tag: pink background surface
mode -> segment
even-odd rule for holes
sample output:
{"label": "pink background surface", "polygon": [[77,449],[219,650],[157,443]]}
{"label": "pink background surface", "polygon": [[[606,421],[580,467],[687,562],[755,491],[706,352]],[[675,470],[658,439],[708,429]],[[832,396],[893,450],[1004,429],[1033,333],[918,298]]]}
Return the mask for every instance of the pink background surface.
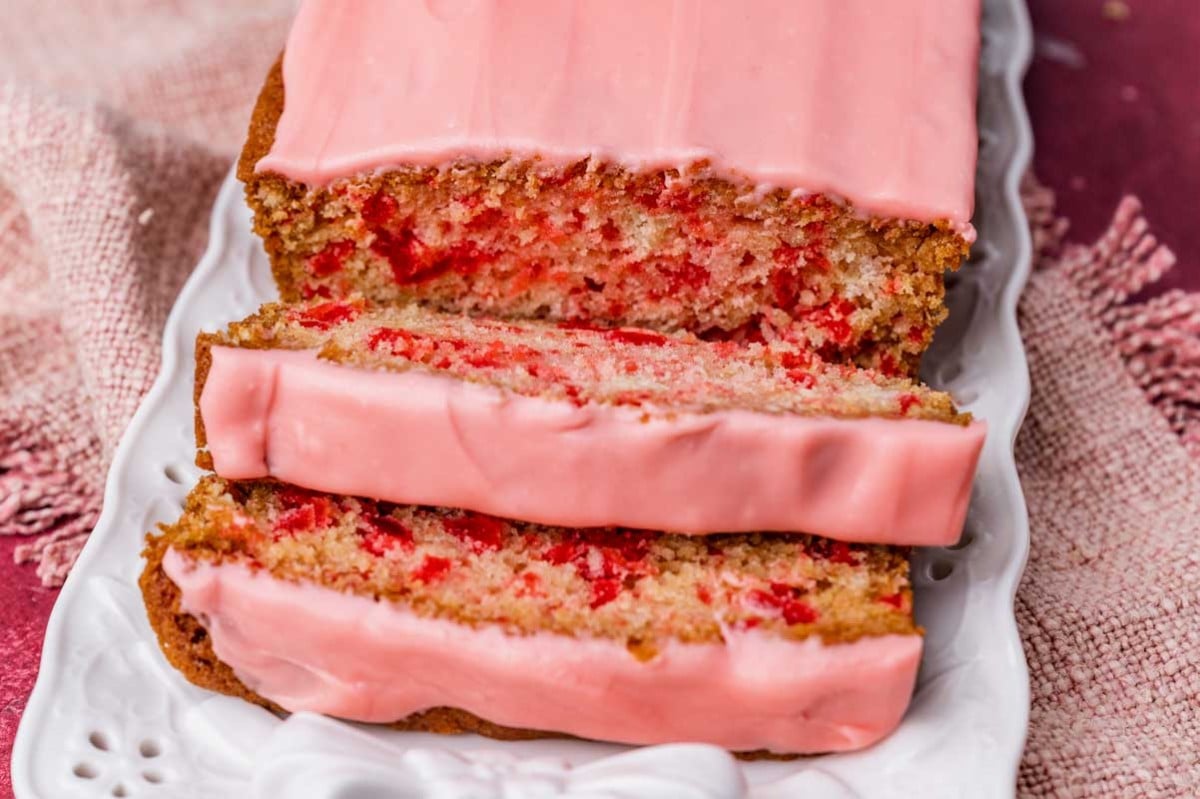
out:
{"label": "pink background surface", "polygon": [[[1161,287],[1200,288],[1200,224],[1195,220],[1200,199],[1200,83],[1195,77],[1200,68],[1200,18],[1193,0],[1165,0],[1131,4],[1132,14],[1118,21],[1102,14],[1102,0],[1031,0],[1031,12],[1039,39],[1026,89],[1037,142],[1036,173],[1058,193],[1059,212],[1072,219],[1071,239],[1089,241],[1104,229],[1119,198],[1129,192],[1141,197],[1154,230],[1180,257],[1180,265],[1165,277]],[[32,569],[13,565],[14,539],[0,539],[0,796],[10,795],[9,762],[13,735],[36,673],[46,620],[58,592],[40,587]]]}

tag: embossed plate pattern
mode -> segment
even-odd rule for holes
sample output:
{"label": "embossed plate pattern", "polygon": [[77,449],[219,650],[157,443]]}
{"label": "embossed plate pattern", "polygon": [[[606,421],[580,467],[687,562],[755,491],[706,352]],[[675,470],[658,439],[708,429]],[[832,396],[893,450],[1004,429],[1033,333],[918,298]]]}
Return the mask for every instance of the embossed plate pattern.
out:
{"label": "embossed plate pattern", "polygon": [[471,736],[445,737],[363,728],[301,713],[283,722],[257,708],[192,687],[164,663],[148,626],[136,587],[142,535],[159,522],[175,518],[199,471],[192,465],[192,349],[194,334],[248,314],[275,294],[260,244],[252,235],[239,184],[230,176],[215,205],[208,250],[183,291],[166,325],[162,373],[132,422],[116,454],[106,489],[103,515],[54,609],[46,637],[41,672],[18,733],[12,771],[18,798],[255,797],[363,799],[386,796],[477,797],[523,796],[606,797],[671,796],[713,799],[792,797],[1011,797],[1027,722],[1028,676],[1011,606],[1028,547],[1028,524],[1011,448],[1028,400],[1028,376],[1015,318],[1015,305],[1028,270],[1030,246],[1017,188],[1032,146],[1019,87],[1031,48],[1027,17],[1021,0],[986,0],[979,106],[981,137],[976,224],[980,236],[970,264],[952,281],[951,314],[927,359],[927,379],[952,391],[964,406],[991,425],[964,537],[958,547],[921,550],[915,562],[918,619],[927,629],[926,650],[914,702],[896,734],[865,752],[778,762],[739,763],[712,746],[682,745],[638,749],[578,741],[495,742]]}

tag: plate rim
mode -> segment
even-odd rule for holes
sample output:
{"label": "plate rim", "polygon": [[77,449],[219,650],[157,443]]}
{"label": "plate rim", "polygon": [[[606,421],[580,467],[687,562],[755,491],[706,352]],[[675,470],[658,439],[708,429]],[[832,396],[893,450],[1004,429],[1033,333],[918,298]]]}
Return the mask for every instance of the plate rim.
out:
{"label": "plate rim", "polygon": [[[1028,516],[1018,478],[1013,447],[1029,404],[1030,390],[1027,359],[1017,322],[1017,303],[1031,271],[1032,245],[1020,193],[1020,184],[1033,156],[1033,136],[1021,86],[1032,54],[1032,32],[1024,0],[990,0],[1005,5],[1013,17],[1012,47],[1004,66],[1005,105],[1013,126],[1013,150],[1002,178],[1002,197],[1015,223],[1011,278],[1004,285],[998,304],[1006,346],[1017,348],[1010,355],[1015,366],[1012,417],[1009,421],[1004,472],[1006,490],[1015,490],[1014,505],[1022,512],[1012,520],[1017,538],[1017,553],[1004,573],[1006,642],[1012,659],[1022,667],[1016,677],[1025,700],[1016,716],[1020,719],[1021,734],[1012,737],[1006,768],[1014,792],[1028,730],[1029,708],[1029,673],[1016,620],[1014,602],[1030,549]],[[115,450],[103,494],[103,508],[93,532],[55,602],[46,627],[39,670],[14,739],[11,765],[12,786],[17,797],[34,797],[30,756],[35,726],[44,718],[56,664],[62,660],[66,637],[63,633],[74,594],[82,588],[90,565],[104,554],[101,546],[91,544],[116,533],[119,499],[124,489],[124,466],[150,420],[154,417],[183,360],[191,356],[180,330],[189,304],[225,256],[231,240],[228,209],[231,203],[241,202],[242,187],[231,172],[217,194],[209,222],[207,248],[173,304],[164,327],[160,372],[136,411]]]}
{"label": "plate rim", "polygon": [[1023,82],[1032,59],[1033,47],[1032,25],[1025,0],[1005,0],[1015,25],[1012,51],[1004,69],[1006,102],[1014,127],[1014,149],[1003,176],[1003,195],[1015,225],[1014,273],[1001,295],[1002,322],[1010,342],[1016,341],[1017,405],[1009,432],[1006,466],[1008,480],[1016,492],[1014,501],[1021,511],[1013,521],[1018,535],[1018,550],[1007,588],[1007,620],[1009,643],[1013,658],[1022,665],[1017,677],[1024,700],[1020,708],[1021,732],[1015,739],[1009,759],[1010,783],[1015,793],[1025,746],[1028,737],[1031,699],[1029,669],[1015,613],[1015,599],[1028,562],[1031,535],[1027,505],[1016,466],[1015,445],[1031,402],[1031,383],[1026,349],[1018,322],[1018,304],[1032,270],[1033,251],[1031,234],[1021,195],[1021,184],[1032,163],[1034,144],[1032,126],[1023,92]]}

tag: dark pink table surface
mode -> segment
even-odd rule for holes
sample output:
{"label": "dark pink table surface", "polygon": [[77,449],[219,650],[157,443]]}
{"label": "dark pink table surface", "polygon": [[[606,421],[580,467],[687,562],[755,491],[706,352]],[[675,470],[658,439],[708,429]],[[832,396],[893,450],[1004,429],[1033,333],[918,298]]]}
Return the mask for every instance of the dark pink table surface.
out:
{"label": "dark pink table surface", "polygon": [[[1164,287],[1200,288],[1200,221],[1200,78],[1200,10],[1194,0],[1116,3],[1099,0],[1030,0],[1037,39],[1035,58],[1025,87],[1037,143],[1036,173],[1058,193],[1060,212],[1071,218],[1073,237],[1088,241],[1103,230],[1117,201],[1125,192],[1140,195],[1156,233],[1180,255],[1180,265],[1165,281]],[[0,797],[11,794],[9,768],[13,734],[36,673],[45,624],[57,592],[40,587],[31,569],[12,564],[14,541],[0,539]]]}
{"label": "dark pink table surface", "polygon": [[[1036,36],[1035,57],[1025,88],[1036,139],[1035,171],[1041,180],[1056,189],[1059,212],[1072,220],[1072,239],[1089,242],[1106,228],[1116,201],[1126,192],[1140,196],[1154,232],[1179,255],[1180,265],[1165,277],[1162,288],[1200,289],[1200,223],[1196,214],[1200,209],[1200,6],[1193,0],[1156,0],[1149,2],[1106,3],[1102,0],[1030,0]],[[1118,8],[1128,8],[1128,17],[1114,20]]]}

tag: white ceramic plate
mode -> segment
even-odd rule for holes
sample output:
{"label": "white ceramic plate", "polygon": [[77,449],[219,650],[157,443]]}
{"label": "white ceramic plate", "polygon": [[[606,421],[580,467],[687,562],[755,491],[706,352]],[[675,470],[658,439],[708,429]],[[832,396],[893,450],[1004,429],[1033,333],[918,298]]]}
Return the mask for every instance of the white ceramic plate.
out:
{"label": "white ceramic plate", "polygon": [[39,678],[18,732],[12,770],[17,797],[269,797],[273,799],[380,799],[384,797],[758,797],[1000,797],[1012,795],[1028,714],[1028,676],[1011,606],[1028,547],[1027,518],[1011,447],[1028,401],[1028,376],[1015,318],[1016,301],[1028,271],[1029,241],[1017,189],[1031,149],[1020,86],[1031,42],[1021,0],[986,0],[980,83],[981,148],[976,223],[980,235],[971,264],[953,280],[950,315],[927,359],[927,376],[990,425],[964,538],[957,548],[921,550],[916,559],[917,613],[928,634],[915,700],[897,732],[868,751],[783,762],[739,763],[717,748],[689,745],[637,749],[576,741],[497,742],[472,736],[444,737],[357,727],[302,713],[283,722],[257,708],[192,687],[165,664],[148,627],[136,585],[143,534],[157,523],[174,519],[199,472],[192,464],[192,351],[195,334],[246,315],[276,294],[260,244],[252,235],[239,184],[230,176],[214,208],[208,251],[185,287],[166,325],[162,373],[129,427],[109,473],[102,517],[51,614]]}

